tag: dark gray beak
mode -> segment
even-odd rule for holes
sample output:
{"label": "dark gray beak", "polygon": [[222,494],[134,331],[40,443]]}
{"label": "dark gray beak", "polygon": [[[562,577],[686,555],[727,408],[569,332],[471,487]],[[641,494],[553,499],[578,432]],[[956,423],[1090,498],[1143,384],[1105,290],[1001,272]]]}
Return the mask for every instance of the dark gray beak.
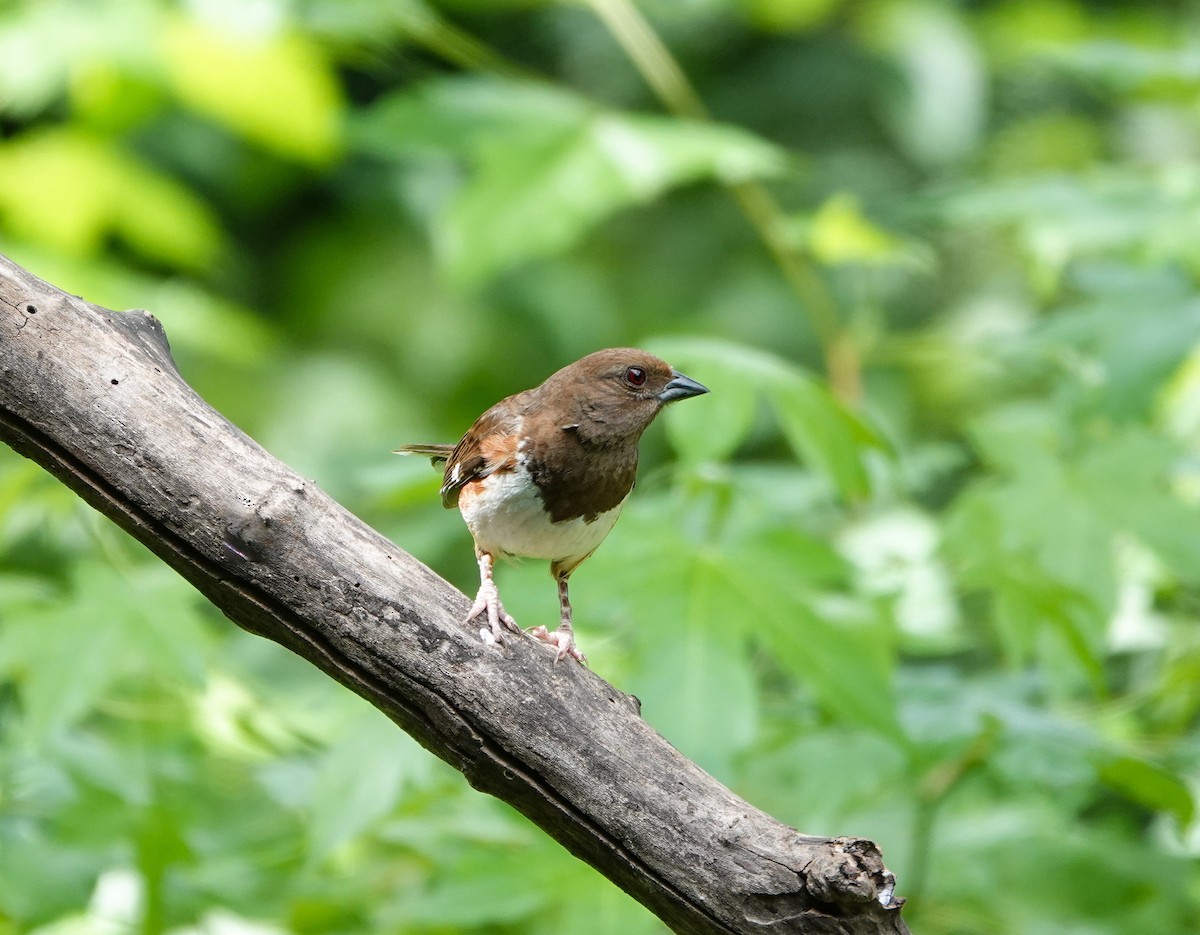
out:
{"label": "dark gray beak", "polygon": [[678,372],[673,370],[671,379],[662,392],[658,395],[658,399],[665,404],[678,400],[700,395],[710,392],[705,386]]}

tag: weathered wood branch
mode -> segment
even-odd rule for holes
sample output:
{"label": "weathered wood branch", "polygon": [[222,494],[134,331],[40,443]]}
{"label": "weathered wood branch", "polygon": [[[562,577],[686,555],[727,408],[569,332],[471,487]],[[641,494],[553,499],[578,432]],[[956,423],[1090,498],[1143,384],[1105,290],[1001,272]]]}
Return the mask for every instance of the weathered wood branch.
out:
{"label": "weathered wood branch", "polygon": [[177,374],[161,325],[145,311],[113,312],[65,294],[0,256],[0,438],[53,473],[94,507],[146,544],[239,625],[283,644],[377,706],[431,751],[460,770],[474,787],[504,799],[682,933],[905,933],[890,874],[869,840],[804,836],[744,802],[680,754],[640,718],[637,702],[582,666],[558,663],[533,639],[510,639],[504,647],[488,647],[462,622],[469,604],[461,593],[275,459],[205,403]]}

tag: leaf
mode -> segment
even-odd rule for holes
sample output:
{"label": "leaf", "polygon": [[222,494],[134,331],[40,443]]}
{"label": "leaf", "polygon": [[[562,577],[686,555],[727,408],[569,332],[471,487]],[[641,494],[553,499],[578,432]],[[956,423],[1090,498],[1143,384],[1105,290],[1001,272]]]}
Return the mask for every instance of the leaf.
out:
{"label": "leaf", "polygon": [[[1085,413],[1100,411],[1121,422],[1142,421],[1152,412],[1162,393],[1164,384],[1200,335],[1200,304],[1185,285],[1170,276],[1133,276],[1124,282],[1105,277],[1085,285],[1095,296],[1052,317],[1035,331],[1033,338],[1048,357],[1072,361],[1081,374],[1076,390],[1079,408]],[[1138,306],[1137,328],[1130,328],[1130,304]],[[1200,231],[1200,225],[1188,239],[1193,246]]]}
{"label": "leaf", "polygon": [[[1094,605],[1098,620],[1092,626],[1103,630],[1103,621],[1115,605],[1117,584],[1112,560],[1113,528],[1088,495],[1072,462],[1067,427],[1058,413],[1024,404],[1003,406],[970,424],[972,439],[983,457],[995,465],[996,473],[982,478],[962,495],[949,515],[948,540],[956,554],[978,564],[968,571],[970,580],[987,586],[987,581],[1011,579],[1010,565],[1029,561],[1039,567],[1029,573],[1047,586],[1056,582],[1085,596]],[[959,518],[968,519],[969,531],[959,524]]]}
{"label": "leaf", "polygon": [[818,26],[833,16],[842,7],[842,0],[744,0],[743,5],[754,24],[767,31],[783,33],[806,31]]}
{"label": "leaf", "polygon": [[309,824],[310,854],[312,859],[319,860],[366,829],[394,807],[405,781],[423,773],[428,765],[427,757],[414,741],[385,717],[372,709],[363,709],[360,716],[344,732],[340,739],[326,750],[317,773],[311,806],[311,819]]}
{"label": "leaf", "polygon": [[826,199],[812,216],[799,218],[788,225],[786,231],[799,244],[807,248],[820,263],[832,266],[854,264],[871,267],[900,266],[930,268],[934,260],[927,248],[891,233],[869,220],[863,215],[858,198],[846,192],[838,192]]}
{"label": "leaf", "polygon": [[[993,622],[1005,660],[1018,667],[1036,658],[1047,664],[1060,648],[1068,654],[1057,667],[1047,667],[1050,684],[1066,692],[1075,691],[1081,671],[1093,691],[1102,691],[1105,683],[1102,664],[1106,650],[1105,637],[1109,615],[1116,606],[1116,582],[1112,559],[1112,536],[1110,531],[1065,480],[1062,470],[1042,471],[1042,462],[1031,452],[1029,460],[1034,469],[1009,483],[993,479],[979,483],[959,497],[948,519],[944,541],[948,559],[957,568],[962,586],[979,589],[992,598]],[[1049,643],[1042,637],[1047,628],[1057,635]]]}
{"label": "leaf", "polygon": [[1175,371],[1160,398],[1158,408],[1161,421],[1173,437],[1181,441],[1190,441],[1194,444],[1200,440],[1200,346],[1193,347]]}
{"label": "leaf", "polygon": [[637,644],[637,652],[626,688],[641,698],[644,718],[687,755],[718,775],[729,775],[734,757],[753,741],[758,723],[758,692],[752,673],[749,641],[751,620],[740,605],[740,596],[730,592],[725,578],[716,573],[722,555],[701,537],[685,534],[695,517],[685,515],[675,498],[643,496],[635,507],[632,503],[613,537],[617,540],[596,555],[594,580],[620,581],[617,601],[620,617],[629,621],[628,640]]}
{"label": "leaf", "polygon": [[1097,445],[1081,459],[1076,476],[1078,487],[1099,514],[1116,527],[1133,533],[1160,557],[1181,580],[1194,584],[1200,583],[1200,538],[1195,534],[1200,522],[1200,510],[1171,493],[1170,479],[1182,454],[1174,444],[1144,429],[1132,428]]}
{"label": "leaf", "polygon": [[537,930],[542,935],[555,935],[568,932],[574,935],[611,935],[618,932],[622,935],[664,935],[664,924],[619,887],[614,886],[582,864],[574,863],[571,868],[577,869],[573,879],[567,882],[572,898],[559,901],[548,924]]}
{"label": "leaf", "polygon": [[769,145],[733,128],[688,124],[662,118],[601,114],[593,115],[579,127],[547,140],[518,147],[506,143],[488,146],[477,154],[478,173],[452,205],[436,242],[450,274],[464,282],[477,282],[522,261],[565,251],[600,221],[622,208],[649,201],[670,187],[707,177],[732,182],[776,173],[783,160]]}
{"label": "leaf", "polygon": [[677,367],[692,376],[691,370],[699,368],[704,378],[696,377],[711,391],[693,405],[667,407],[663,416],[669,440],[682,459],[693,465],[707,462],[727,460],[747,438],[752,428],[758,403],[756,389],[741,370],[727,361],[714,358],[693,363],[678,362]]}
{"label": "leaf", "polygon": [[[470,927],[519,922],[557,900],[557,882],[570,874],[571,866],[564,864],[559,854],[548,850],[548,841],[529,846],[496,848],[479,846],[454,862],[443,859],[439,874],[404,901],[400,919],[409,926],[400,930],[411,931],[413,926],[435,926],[460,930]],[[521,924],[518,930],[525,930],[528,924]]]}
{"label": "leaf", "polygon": [[[106,622],[92,619],[90,602],[81,601],[26,615],[18,622],[9,622],[0,640],[0,669],[17,675],[26,731],[35,744],[45,743],[50,736],[82,717],[116,678],[124,648],[119,631]],[[46,639],[44,633],[54,633],[54,639]]]}
{"label": "leaf", "polygon": [[[867,731],[851,729],[839,724],[813,725],[786,735],[786,740],[755,751],[755,756],[747,758],[745,787],[754,790],[753,802],[781,821],[799,828],[837,828],[861,820],[862,808],[902,815],[911,800],[913,779],[911,762],[893,740]],[[875,835],[883,825],[878,820],[872,823]]]}
{"label": "leaf", "polygon": [[[715,422],[706,426],[699,424],[707,402],[706,397],[690,405],[691,412],[679,414],[671,406],[665,414],[673,443],[678,438],[689,459],[702,457],[707,447],[721,455],[731,452],[747,435],[753,414],[749,392],[755,388],[775,410],[784,434],[795,452],[847,499],[859,500],[870,492],[870,478],[867,471],[868,452],[888,449],[881,435],[857,414],[836,400],[822,384],[796,365],[766,352],[730,342],[674,339],[651,341],[648,346],[706,386],[710,369],[715,376],[714,397],[722,386],[731,389],[732,401],[715,405]],[[732,432],[732,440],[718,434],[720,430]],[[681,438],[685,430],[690,433],[688,439]]]}
{"label": "leaf", "polygon": [[[755,645],[812,692],[824,708],[845,722],[863,725],[893,738],[899,735],[892,675],[895,663],[893,642],[885,625],[864,605],[831,592],[847,583],[847,568],[827,545],[787,525],[791,518],[771,510],[746,523],[731,519],[723,535],[701,535],[703,505],[664,498],[647,503],[631,505],[613,537],[620,536],[621,548],[600,552],[591,561],[608,579],[621,581],[624,601],[651,658],[640,663],[641,681],[633,689],[643,699],[645,716],[674,743],[676,729],[695,746],[678,745],[691,757],[721,767],[758,732],[758,693],[750,681],[748,648]],[[755,515],[757,508],[742,494],[729,507],[732,516]],[[660,708],[670,720],[658,721]]]}
{"label": "leaf", "polygon": [[[1190,182],[1184,191],[1138,168],[1121,166],[1074,173],[1051,172],[1009,181],[997,180],[965,189],[943,200],[942,207],[951,222],[961,227],[997,226],[1007,230],[1028,261],[1030,284],[1051,295],[1058,289],[1068,264],[1085,257],[1132,258],[1139,262],[1100,265],[1107,279],[1141,281],[1136,295],[1119,296],[1111,281],[1095,293],[1096,306],[1109,306],[1103,313],[1111,322],[1096,329],[1095,335],[1084,329],[1087,340],[1113,335],[1133,341],[1135,359],[1143,355],[1139,345],[1158,343],[1173,330],[1170,319],[1176,313],[1166,306],[1190,297],[1186,291],[1148,301],[1147,291],[1179,277],[1169,264],[1173,261],[1189,266],[1197,260],[1197,187]],[[1130,333],[1125,328],[1131,301],[1140,309],[1139,319],[1157,320],[1154,327],[1141,327]],[[1175,328],[1185,323],[1194,311],[1176,319]],[[1054,331],[1058,324],[1051,318],[1047,330]],[[1067,327],[1075,314],[1067,311]],[[1160,261],[1151,266],[1146,259]]]}
{"label": "leaf", "polygon": [[978,453],[997,473],[1007,475],[1038,473],[1054,470],[1061,461],[1062,424],[1060,415],[1052,410],[1029,403],[1017,402],[992,409],[968,425],[972,445]]}
{"label": "leaf", "polygon": [[425,82],[414,89],[387,95],[357,117],[350,127],[349,140],[356,148],[388,160],[415,155],[472,157],[483,148],[505,141],[509,143],[535,142],[550,139],[581,129],[594,108],[576,95],[547,85],[466,77]]}
{"label": "leaf", "polygon": [[1187,782],[1176,773],[1159,764],[1135,756],[1123,755],[1114,757],[1101,765],[1099,772],[1100,779],[1113,790],[1146,807],[1156,811],[1166,811],[1173,815],[1181,828],[1189,826],[1195,814],[1195,802]]}
{"label": "leaf", "polygon": [[868,39],[880,53],[889,57],[901,84],[883,115],[907,155],[928,166],[941,166],[964,158],[977,146],[985,126],[986,77],[983,58],[970,25],[957,8],[915,0],[892,0],[870,6],[863,18]]}
{"label": "leaf", "polygon": [[779,149],[738,128],[602,110],[574,95],[533,84],[471,78],[446,81],[382,101],[355,130],[354,138],[367,149],[395,158],[395,153],[420,152],[467,156],[473,172],[436,224],[435,247],[448,272],[460,282],[474,284],[521,262],[566,251],[603,219],[626,207],[650,201],[669,188],[705,178],[731,182],[777,174],[787,162]]}
{"label": "leaf", "polygon": [[[995,615],[998,631],[1005,637],[1009,658],[1016,665],[1023,664],[1032,657],[1047,626],[1057,633],[1098,694],[1104,694],[1106,684],[1103,666],[1105,626],[1106,620],[1087,596],[1051,578],[1031,563],[1010,555],[1006,570],[997,577],[994,593],[996,600]],[[1042,663],[1049,662],[1043,650]]]}
{"label": "leaf", "polygon": [[159,315],[170,336],[172,348],[178,348],[219,361],[226,374],[230,367],[259,365],[270,353],[275,345],[276,335],[264,322],[261,316],[245,307],[198,288],[192,283],[177,279],[154,282],[124,283],[124,290],[130,295],[137,289],[146,299],[144,305],[160,310]]}
{"label": "leaf", "polygon": [[13,233],[67,254],[89,255],[101,252],[106,237],[115,234],[142,255],[183,269],[202,270],[212,265],[223,248],[223,235],[211,210],[189,190],[100,137],[72,129],[56,128],[30,132],[0,144],[0,213]]}
{"label": "leaf", "polygon": [[[686,754],[716,776],[731,776],[734,754],[747,748],[754,738],[758,727],[758,697],[750,662],[745,624],[737,620],[746,616],[740,594],[730,589],[721,573],[720,560],[702,552],[692,554],[679,579],[680,600],[665,600],[652,607],[639,600],[638,609],[649,623],[640,640],[640,662],[631,688],[641,700],[643,716]],[[657,608],[677,607],[678,611],[664,617]]]}
{"label": "leaf", "polygon": [[768,540],[739,542],[725,557],[722,568],[754,630],[778,665],[792,673],[813,691],[826,709],[850,723],[862,725],[893,738],[901,737],[893,681],[895,658],[893,641],[882,621],[865,608],[850,601],[823,596],[805,587],[793,553],[777,533]]}
{"label": "leaf", "polygon": [[791,378],[776,382],[770,389],[770,395],[785,435],[795,451],[829,479],[842,496],[850,500],[861,500],[870,493],[870,481],[864,457],[867,448],[879,447],[878,438],[862,419],[835,400],[831,393],[816,381],[795,373]]}
{"label": "leaf", "polygon": [[264,36],[240,34],[234,30],[218,31],[196,21],[176,16],[161,33],[161,56],[171,86],[186,104],[242,136],[288,158],[320,166],[333,160],[340,146],[341,95],[334,71],[319,46],[299,33],[280,33]]}
{"label": "leaf", "polygon": [[199,684],[206,637],[195,610],[195,597],[186,584],[162,564],[143,565],[124,573],[105,563],[85,560],[76,566],[67,593],[27,609],[0,630],[0,670],[15,678],[20,688],[27,731],[39,743],[84,717],[116,682],[124,677],[154,672],[180,687]]}
{"label": "leaf", "polygon": [[[0,7],[0,111],[21,120],[35,119],[61,103],[64,92],[71,93],[78,105],[82,73],[92,69],[117,66],[128,73],[149,71],[156,18],[142,5],[92,4],[77,6],[62,0],[45,0],[32,3],[4,3]],[[128,108],[130,100],[111,101],[113,111]]]}

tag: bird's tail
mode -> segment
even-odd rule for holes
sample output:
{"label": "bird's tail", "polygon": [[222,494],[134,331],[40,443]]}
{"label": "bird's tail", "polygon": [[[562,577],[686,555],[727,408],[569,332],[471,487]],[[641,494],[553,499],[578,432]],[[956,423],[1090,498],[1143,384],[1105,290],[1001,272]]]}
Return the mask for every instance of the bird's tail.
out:
{"label": "bird's tail", "polygon": [[402,446],[392,452],[403,455],[421,455],[428,456],[435,467],[441,462],[447,461],[455,446],[447,444],[414,444]]}

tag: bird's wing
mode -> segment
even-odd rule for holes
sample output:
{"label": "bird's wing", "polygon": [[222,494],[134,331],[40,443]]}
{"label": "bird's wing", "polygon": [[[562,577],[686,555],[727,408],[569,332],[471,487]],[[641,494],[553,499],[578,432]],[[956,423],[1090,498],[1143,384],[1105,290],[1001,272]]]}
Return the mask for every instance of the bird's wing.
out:
{"label": "bird's wing", "polygon": [[459,492],[470,482],[486,477],[499,469],[515,466],[520,419],[510,397],[497,404],[480,416],[449,454],[446,464],[443,486],[440,491],[444,506],[450,508],[457,505]]}

